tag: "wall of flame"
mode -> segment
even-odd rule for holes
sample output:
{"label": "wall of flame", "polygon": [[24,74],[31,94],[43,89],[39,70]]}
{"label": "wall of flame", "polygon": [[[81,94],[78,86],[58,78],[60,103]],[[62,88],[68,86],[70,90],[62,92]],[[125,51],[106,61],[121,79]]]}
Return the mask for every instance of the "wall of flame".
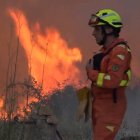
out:
{"label": "wall of flame", "polygon": [[41,33],[39,23],[35,23],[37,24],[32,28],[32,31],[29,27],[28,22],[22,11],[13,9],[9,9],[9,13],[13,20],[15,24],[16,33],[19,38],[20,42],[26,53],[27,58],[28,60],[28,64],[29,72],[39,83],[43,84],[43,88],[46,92],[47,91],[65,86],[65,84],[73,84],[73,83],[78,81],[79,80],[80,72],[78,68],[77,68],[75,64],[76,62],[80,62],[82,60],[82,56],[80,50],[76,47],[70,48],[68,44],[61,36],[61,35],[57,29],[53,28],[46,28],[45,33]]}

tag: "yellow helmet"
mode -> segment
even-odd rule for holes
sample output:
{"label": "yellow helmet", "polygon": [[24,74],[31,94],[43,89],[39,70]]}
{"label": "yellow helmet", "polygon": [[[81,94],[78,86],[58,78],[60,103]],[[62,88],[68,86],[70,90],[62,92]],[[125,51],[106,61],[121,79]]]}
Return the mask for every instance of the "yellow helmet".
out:
{"label": "yellow helmet", "polygon": [[116,11],[109,9],[104,9],[99,11],[95,14],[92,14],[90,20],[89,19],[89,24],[91,27],[98,26],[109,25],[115,28],[119,28],[122,27],[122,21],[120,16]]}

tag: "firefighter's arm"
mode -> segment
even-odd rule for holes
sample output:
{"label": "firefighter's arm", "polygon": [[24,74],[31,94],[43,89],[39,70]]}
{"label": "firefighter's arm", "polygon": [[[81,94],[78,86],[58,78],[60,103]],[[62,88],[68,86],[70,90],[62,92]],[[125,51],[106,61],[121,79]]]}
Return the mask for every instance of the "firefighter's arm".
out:
{"label": "firefighter's arm", "polygon": [[[110,60],[107,67],[107,72],[105,73],[100,72],[100,71],[89,69],[87,71],[88,78],[93,82],[96,86],[106,88],[115,88],[119,86],[124,86],[126,85],[128,80],[130,77],[130,71],[128,72],[128,76],[124,77],[124,73],[129,66],[130,64],[130,60],[131,58],[130,53],[126,47],[124,48],[120,46],[121,47],[117,46],[119,47],[115,47],[110,55]],[[124,79],[125,77],[125,80],[121,80]]]}

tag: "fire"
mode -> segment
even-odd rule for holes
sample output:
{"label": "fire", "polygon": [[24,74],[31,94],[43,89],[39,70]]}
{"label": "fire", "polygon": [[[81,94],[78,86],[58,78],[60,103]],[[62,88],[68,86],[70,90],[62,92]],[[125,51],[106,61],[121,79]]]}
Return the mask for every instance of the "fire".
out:
{"label": "fire", "polygon": [[4,103],[2,99],[0,99],[0,108],[2,108]]}
{"label": "fire", "polygon": [[[31,28],[30,28],[27,20],[22,11],[13,9],[9,9],[8,12],[14,21],[16,34],[19,40],[21,45],[25,51],[28,63],[28,71],[30,80],[24,81],[17,81],[17,83],[13,83],[18,86],[12,86],[6,87],[7,94],[6,92],[4,99],[0,98],[0,110],[1,108],[0,118],[8,119],[18,115],[22,117],[26,116],[26,112],[27,113],[32,111],[29,105],[34,102],[39,103],[42,98],[47,100],[48,96],[47,92],[48,93],[52,93],[52,90],[58,89],[62,89],[65,85],[70,84],[76,84],[80,80],[79,75],[80,77],[80,72],[76,64],[76,63],[81,61],[82,56],[78,47],[69,47],[68,43],[62,38],[58,30],[54,28],[46,28],[43,34],[41,31],[39,23],[37,23]],[[14,95],[18,93],[18,97],[16,99]],[[24,97],[18,98],[22,94],[22,97],[24,92]],[[34,94],[37,93],[37,96]],[[26,84],[23,82],[27,82]],[[42,95],[39,94],[42,93]]]}
{"label": "fire", "polygon": [[79,70],[76,66],[75,62],[80,62],[82,58],[80,51],[77,47],[70,48],[67,43],[61,36],[57,29],[53,28],[46,28],[45,33],[41,33],[39,23],[38,23],[31,29],[30,30],[28,22],[22,11],[13,9],[9,10],[10,15],[14,21],[16,30],[16,33],[19,38],[21,44],[25,50],[27,56],[28,62],[29,73],[40,83],[43,85],[43,91],[47,92],[53,89],[57,88],[61,88],[67,84],[71,84],[79,80],[80,71]]}

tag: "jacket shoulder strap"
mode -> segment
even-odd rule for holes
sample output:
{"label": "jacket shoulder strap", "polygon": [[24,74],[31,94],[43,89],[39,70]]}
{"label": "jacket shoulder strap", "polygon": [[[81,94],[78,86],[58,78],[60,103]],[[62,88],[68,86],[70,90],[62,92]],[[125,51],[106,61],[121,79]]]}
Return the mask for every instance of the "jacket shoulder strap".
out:
{"label": "jacket shoulder strap", "polygon": [[104,55],[106,55],[110,53],[113,49],[119,45],[124,45],[128,47],[130,50],[130,48],[127,44],[127,42],[123,41],[121,42],[120,42],[116,44],[107,51]]}

